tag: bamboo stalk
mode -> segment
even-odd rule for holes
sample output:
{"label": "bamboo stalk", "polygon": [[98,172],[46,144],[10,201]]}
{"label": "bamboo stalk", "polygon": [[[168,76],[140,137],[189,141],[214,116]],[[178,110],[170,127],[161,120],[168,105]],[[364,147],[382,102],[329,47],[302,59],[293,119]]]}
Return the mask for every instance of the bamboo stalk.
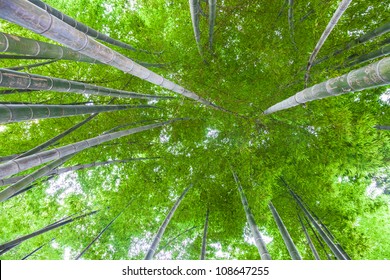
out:
{"label": "bamboo stalk", "polygon": [[0,87],[36,90],[42,90],[64,92],[71,92],[75,93],[108,96],[123,98],[157,99],[169,99],[173,97],[163,96],[147,95],[131,92],[92,85],[85,83],[51,77],[14,71],[6,69],[0,69]]}
{"label": "bamboo stalk", "polygon": [[154,124],[152,124],[123,131],[116,132],[99,136],[64,146],[59,148],[55,148],[51,150],[43,151],[15,160],[11,160],[0,165],[0,179],[20,172],[39,165],[50,161],[55,160],[61,157],[81,151],[90,147],[96,146],[111,140],[155,128],[170,124],[181,119],[173,119],[168,121]]}
{"label": "bamboo stalk", "polygon": [[299,92],[293,96],[278,103],[265,110],[263,114],[271,114],[271,113],[289,108],[314,100],[321,99],[326,97],[350,93],[384,85],[390,84],[390,58],[383,58],[382,60],[352,71],[347,74],[340,76],[318,84]]}
{"label": "bamboo stalk", "polygon": [[126,57],[91,38],[55,17],[46,11],[41,9],[29,2],[21,0],[2,0],[0,3],[0,17],[7,20],[29,29],[44,36],[60,43],[76,51],[86,55],[101,62],[112,66],[118,69],[154,84],[175,92],[197,101],[205,105],[221,110],[226,111],[222,108],[217,106],[210,102],[174,83],[138,64]]}
{"label": "bamboo stalk", "polygon": [[156,108],[148,105],[138,105],[134,106],[126,105],[96,105],[92,106],[84,105],[56,105],[34,104],[25,105],[19,104],[0,104],[0,123],[5,123],[26,121],[31,120],[37,119],[58,118],[68,116],[72,116],[96,113],[113,111],[122,110],[133,108]]}
{"label": "bamboo stalk", "polygon": [[303,231],[305,235],[305,237],[312,252],[314,257],[316,260],[320,260],[320,257],[309,235],[304,224],[300,215],[298,213],[298,217]]}
{"label": "bamboo stalk", "polygon": [[205,260],[206,253],[207,239],[208,224],[209,218],[209,209],[208,207],[206,214],[205,222],[204,227],[202,242],[201,258],[199,259],[204,260]]}
{"label": "bamboo stalk", "polygon": [[145,257],[145,260],[152,260],[161,239],[168,225],[176,210],[180,204],[186,194],[190,189],[192,185],[185,189],[181,195],[177,200],[164,220],[157,233]]}
{"label": "bamboo stalk", "polygon": [[59,223],[54,223],[44,228],[34,232],[15,239],[11,241],[4,243],[0,245],[0,251],[5,250],[8,248],[13,247],[27,240],[39,235],[55,229],[59,227],[63,226],[76,220],[92,215],[96,214],[99,210],[95,211],[94,211],[84,214],[78,216],[61,222]]}
{"label": "bamboo stalk", "polygon": [[245,212],[247,220],[248,223],[251,229],[252,234],[255,240],[255,243],[259,253],[261,259],[264,260],[271,260],[271,257],[266,247],[266,245],[263,239],[259,230],[258,229],[252,213],[245,195],[242,189],[242,187],[235,172],[233,170],[232,172],[233,176],[237,185],[238,189]]}
{"label": "bamboo stalk", "polygon": [[306,68],[305,79],[305,84],[307,87],[307,84],[309,77],[310,70],[316,57],[327,38],[336,25],[343,14],[348,7],[352,0],[341,0],[341,1],[338,7],[324,31],[316,45],[310,57]]}
{"label": "bamboo stalk", "polygon": [[216,17],[216,0],[208,0],[209,10],[209,44],[210,52],[213,53],[213,39],[214,29]]}
{"label": "bamboo stalk", "polygon": [[273,205],[270,201],[268,205],[270,209],[276,223],[281,234],[285,244],[288,250],[290,255],[293,260],[302,260],[302,258],[297,249],[292,239],[283,222],[277,211]]}

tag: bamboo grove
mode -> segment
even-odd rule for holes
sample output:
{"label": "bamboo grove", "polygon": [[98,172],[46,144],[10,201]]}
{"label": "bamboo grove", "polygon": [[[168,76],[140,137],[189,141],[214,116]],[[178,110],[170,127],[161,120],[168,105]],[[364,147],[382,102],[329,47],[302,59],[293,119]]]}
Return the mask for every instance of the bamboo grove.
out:
{"label": "bamboo grove", "polygon": [[390,201],[389,195],[390,123],[390,31],[390,6],[383,1],[240,1],[236,0],[216,1],[111,0],[107,1],[61,0],[0,0],[0,259],[250,259],[273,260],[282,259],[309,260],[389,259],[390,255],[389,235]]}

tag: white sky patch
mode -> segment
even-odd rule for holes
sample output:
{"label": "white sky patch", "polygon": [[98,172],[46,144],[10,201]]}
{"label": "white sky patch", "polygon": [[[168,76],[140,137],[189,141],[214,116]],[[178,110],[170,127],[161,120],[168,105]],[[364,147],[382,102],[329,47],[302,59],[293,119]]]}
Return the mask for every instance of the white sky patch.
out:
{"label": "white sky patch", "polygon": [[160,143],[165,143],[169,141],[170,139],[170,137],[166,129],[164,129],[166,128],[162,129],[160,135],[159,140],[160,138]]}
{"label": "white sky patch", "polygon": [[163,250],[159,252],[158,255],[155,256],[155,259],[162,260],[172,260],[172,253],[171,251],[167,251]]}
{"label": "white sky patch", "polygon": [[54,179],[49,181],[50,186],[49,187],[46,191],[47,195],[53,196],[57,193],[61,191],[63,192],[59,195],[57,200],[59,204],[63,205],[66,197],[71,194],[80,194],[85,195],[83,191],[82,190],[81,186],[77,180],[77,174],[75,173],[69,173],[65,174],[61,174],[57,177]]}
{"label": "white sky patch", "polygon": [[72,256],[71,255],[71,248],[67,247],[66,247],[64,251],[63,259],[66,260],[71,260]]}
{"label": "white sky patch", "polygon": [[148,100],[147,103],[149,105],[154,105],[158,103],[158,100],[156,99],[150,99],[152,100]]}
{"label": "white sky patch", "polygon": [[379,196],[383,194],[384,190],[385,189],[379,188],[378,189],[377,184],[375,180],[372,180],[371,184],[367,187],[366,191],[366,195],[371,198],[374,199]]}
{"label": "white sky patch", "polygon": [[105,8],[104,14],[108,14],[112,12],[113,10],[113,5],[108,3],[103,3],[104,10]]}
{"label": "white sky patch", "polygon": [[314,126],[307,126],[306,129],[309,133],[314,135],[317,136],[318,136],[318,134]]}
{"label": "white sky patch", "polygon": [[207,127],[207,132],[206,136],[207,138],[211,138],[216,139],[218,136],[220,131],[216,129],[208,128]]}
{"label": "white sky patch", "polygon": [[135,0],[128,0],[126,4],[126,8],[132,11],[136,11],[137,7],[137,1]]}
{"label": "white sky patch", "polygon": [[215,256],[219,258],[228,259],[230,259],[230,254],[228,252],[224,252],[222,249],[222,245],[219,243],[213,243],[209,245],[211,247],[215,249],[216,249]]}
{"label": "white sky patch", "polygon": [[59,244],[54,240],[51,242],[51,246],[56,249],[60,248],[59,247]]}
{"label": "white sky patch", "polygon": [[171,188],[169,191],[169,199],[174,202],[176,202],[179,197],[179,195],[172,190]]}
{"label": "white sky patch", "polygon": [[152,240],[153,236],[151,232],[146,232],[143,234],[143,238],[141,238],[135,237],[130,239],[130,245],[128,253],[129,258],[134,258],[141,254],[146,254],[152,242]]}
{"label": "white sky patch", "polygon": [[381,95],[380,98],[381,101],[389,105],[390,105],[390,89],[389,89]]}

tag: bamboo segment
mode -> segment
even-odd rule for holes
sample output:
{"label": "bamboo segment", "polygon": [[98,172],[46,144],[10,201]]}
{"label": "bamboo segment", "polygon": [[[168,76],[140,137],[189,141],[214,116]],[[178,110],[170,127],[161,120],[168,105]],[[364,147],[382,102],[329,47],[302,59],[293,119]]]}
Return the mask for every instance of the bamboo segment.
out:
{"label": "bamboo segment", "polygon": [[27,0],[59,19],[87,35],[110,44],[118,46],[128,50],[137,51],[135,48],[130,45],[114,39],[91,28],[83,24],[64,14],[43,2],[39,0]]}
{"label": "bamboo segment", "polygon": [[160,227],[145,257],[145,260],[152,260],[154,256],[160,241],[172,217],[186,194],[190,189],[192,185],[185,189],[181,195],[177,200],[166,217],[164,221]]}
{"label": "bamboo segment", "polygon": [[324,31],[316,45],[309,59],[306,70],[305,79],[305,84],[307,84],[309,77],[309,73],[314,61],[316,57],[326,40],[329,35],[334,28],[345,11],[348,7],[352,0],[342,0],[338,7],[327,26]]}
{"label": "bamboo segment", "polygon": [[298,216],[298,217],[303,231],[305,235],[305,237],[314,256],[316,260],[320,260],[320,257],[309,235],[304,224],[300,215],[299,213]]}
{"label": "bamboo segment", "polygon": [[390,126],[380,125],[378,125],[374,127],[377,129],[380,130],[390,130]]}
{"label": "bamboo segment", "polygon": [[112,66],[118,69],[144,80],[195,100],[203,104],[217,109],[221,108],[176,84],[149,70],[117,52],[91,38],[55,17],[46,11],[41,9],[33,4],[29,2],[21,0],[2,0],[0,3],[0,17],[15,23],[62,44],[76,51],[86,55],[101,62]]}
{"label": "bamboo segment", "polygon": [[329,237],[322,229],[318,223],[304,206],[302,202],[296,194],[290,189],[289,190],[290,194],[292,195],[295,200],[306,216],[310,221],[316,229],[317,231],[328,246],[336,257],[337,259],[342,260],[346,260],[345,256],[343,255],[334,243]]}
{"label": "bamboo segment", "polygon": [[12,35],[0,32],[0,52],[14,53],[19,55],[28,56],[29,58],[40,59],[46,59],[69,60],[92,63],[98,63],[98,61],[71,49],[57,45],[26,38],[20,36]]}
{"label": "bamboo segment", "polygon": [[68,155],[75,153],[111,140],[126,136],[132,134],[163,126],[171,123],[181,119],[174,119],[169,121],[153,124],[122,131],[112,133],[99,136],[67,145],[62,147],[40,152],[29,156],[25,157],[19,159],[11,160],[0,165],[0,179],[20,172],[39,165],[50,161],[55,160]]}
{"label": "bamboo segment", "polygon": [[200,43],[200,37],[199,20],[200,6],[199,0],[189,0],[190,11],[193,29],[197,47],[198,47],[199,54],[202,56],[202,51]]}
{"label": "bamboo segment", "polygon": [[[31,39],[15,35],[12,35],[0,32],[0,52],[14,53],[18,55],[8,55],[0,54],[0,58],[11,59],[43,59],[66,60],[98,64],[103,64],[99,61],[91,58],[85,55],[65,47]],[[136,61],[139,64],[145,67],[153,67],[160,68],[165,67],[165,64],[151,63]]]}
{"label": "bamboo segment", "polygon": [[271,260],[271,257],[266,247],[266,245],[263,239],[259,230],[258,229],[252,213],[245,195],[242,189],[241,185],[235,172],[232,172],[238,188],[243,206],[244,208],[248,223],[251,229],[252,234],[255,240],[256,246],[259,252],[259,254],[262,260]]}
{"label": "bamboo segment", "polygon": [[209,47],[211,52],[213,52],[213,40],[214,30],[216,15],[216,0],[208,0],[209,10]]}
{"label": "bamboo segment", "polygon": [[269,207],[276,223],[288,250],[290,255],[293,260],[302,260],[302,258],[297,249],[292,239],[283,222],[277,211],[273,205],[270,201],[269,206]]}
{"label": "bamboo segment", "polygon": [[347,74],[337,77],[305,89],[291,97],[276,104],[264,111],[264,114],[269,114],[305,103],[314,100],[321,99],[326,97],[344,94],[384,85],[390,84],[390,58],[384,58],[384,59],[361,68],[350,72]]}
{"label": "bamboo segment", "polygon": [[0,104],[0,123],[5,123],[26,121],[35,119],[58,118],[68,116],[72,116],[111,111],[123,110],[131,108],[152,108],[151,106],[145,105],[129,106],[131,105],[96,105],[92,106],[86,105],[55,105],[33,104],[28,105],[16,104],[17,105],[11,104]]}
{"label": "bamboo segment", "polygon": [[24,157],[30,155],[31,155],[44,149],[54,144],[71,133],[98,116],[99,115],[94,113],[88,117],[84,120],[80,122],[63,132],[43,143],[21,154],[16,156],[14,159]]}
{"label": "bamboo segment", "polygon": [[79,82],[33,74],[29,74],[5,69],[0,69],[0,87],[36,90],[43,90],[63,92],[70,92],[84,94],[88,94],[108,96],[123,98],[157,99],[168,99],[173,97],[164,96],[147,95],[131,92],[102,87]]}
{"label": "bamboo segment", "polygon": [[207,239],[208,224],[209,216],[209,209],[207,209],[205,221],[202,242],[201,258],[199,259],[204,260],[205,260],[206,253]]}
{"label": "bamboo segment", "polygon": [[388,22],[383,25],[373,30],[368,32],[360,37],[347,43],[344,47],[344,48],[336,50],[331,54],[314,61],[313,65],[320,63],[328,59],[333,56],[335,56],[356,46],[376,38],[377,37],[385,34],[389,32],[390,32],[390,22]]}
{"label": "bamboo segment", "polygon": [[[58,169],[54,169],[50,172],[46,175],[48,176],[53,175],[58,175],[69,172],[74,172],[74,171],[86,169],[94,167],[108,165],[118,163],[125,163],[133,161],[155,159],[159,158],[157,157],[153,157],[151,158],[135,158],[123,160],[116,160],[100,162],[96,162],[87,164],[81,164],[73,166],[66,167]],[[0,179],[0,186],[4,186],[6,185],[13,184],[24,178],[26,176],[15,176],[10,178],[4,179]]]}
{"label": "bamboo segment", "polygon": [[381,48],[371,52],[367,54],[365,54],[361,56],[346,64],[346,67],[350,67],[366,62],[370,60],[376,59],[381,57],[386,56],[390,54],[390,44],[388,45],[382,46]]}
{"label": "bamboo segment", "polygon": [[21,260],[25,260],[27,259],[38,251],[42,249],[45,245],[49,244],[50,242],[54,240],[54,237],[52,240],[48,242],[43,244],[37,248],[35,249],[31,252],[22,258]]}
{"label": "bamboo segment", "polygon": [[1,191],[0,192],[0,202],[2,202],[18,194],[19,194],[33,182],[49,173],[54,169],[61,165],[69,159],[75,155],[71,154],[59,159],[58,159],[47,165],[39,169],[28,175],[27,175],[20,180],[14,184]]}

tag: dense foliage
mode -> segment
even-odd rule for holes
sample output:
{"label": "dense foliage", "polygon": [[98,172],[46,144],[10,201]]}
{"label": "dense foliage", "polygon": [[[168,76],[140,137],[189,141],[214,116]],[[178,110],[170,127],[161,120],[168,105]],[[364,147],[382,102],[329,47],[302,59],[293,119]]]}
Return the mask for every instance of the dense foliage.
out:
{"label": "dense foliage", "polygon": [[[48,4],[90,26],[143,51],[135,52],[112,47],[130,58],[149,63],[162,63],[164,68],[149,68],[231,112],[216,110],[158,87],[105,65],[66,61],[59,61],[24,71],[32,73],[86,82],[107,87],[148,94],[171,95],[174,99],[153,101],[117,98],[111,104],[153,104],[159,109],[135,109],[103,113],[59,142],[60,146],[93,137],[120,125],[132,127],[174,118],[188,118],[170,125],[115,140],[84,151],[69,160],[64,166],[133,158],[147,158],[151,159],[111,164],[59,175],[47,181],[43,179],[32,189],[0,204],[1,243],[32,232],[69,215],[95,210],[99,212],[23,243],[2,255],[0,259],[19,259],[45,243],[30,259],[52,259],[75,258],[101,230],[133,200],[123,213],[85,254],[84,259],[142,259],[165,216],[185,188],[194,185],[184,198],[168,226],[156,255],[157,259],[199,259],[206,211],[210,211],[206,259],[259,259],[258,253],[251,236],[232,171],[238,175],[259,229],[267,238],[267,247],[273,259],[290,259],[268,205],[271,199],[304,260],[313,258],[298,220],[298,207],[280,180],[281,176],[331,231],[336,239],[353,259],[390,259],[390,237],[388,182],[390,152],[389,131],[376,129],[375,125],[390,125],[389,88],[383,87],[325,99],[266,116],[261,113],[268,107],[304,89],[305,66],[313,49],[337,7],[339,1],[296,1],[293,7],[294,33],[289,25],[286,0],[261,1],[235,0],[217,1],[212,53],[208,47],[208,17],[200,17],[201,44],[204,51],[201,58],[194,38],[188,1],[150,0],[46,0]],[[318,57],[330,54],[355,38],[390,21],[390,6],[386,1],[374,0],[352,2],[323,46]],[[79,116],[0,125],[0,156],[17,154],[34,147],[62,132],[87,116]],[[377,49],[388,34],[355,47],[312,67],[310,74],[309,86],[346,73],[352,69],[344,66],[350,56],[359,56]],[[72,104],[77,103],[108,104],[110,97],[44,91],[4,94],[0,91],[1,103],[14,102],[56,104]],[[0,24],[0,31],[49,42],[43,37],[3,20]],[[1,68],[31,64],[39,60],[1,59]],[[327,259],[317,240],[312,237],[322,259]],[[203,11],[207,11],[207,4],[201,1]]]}

